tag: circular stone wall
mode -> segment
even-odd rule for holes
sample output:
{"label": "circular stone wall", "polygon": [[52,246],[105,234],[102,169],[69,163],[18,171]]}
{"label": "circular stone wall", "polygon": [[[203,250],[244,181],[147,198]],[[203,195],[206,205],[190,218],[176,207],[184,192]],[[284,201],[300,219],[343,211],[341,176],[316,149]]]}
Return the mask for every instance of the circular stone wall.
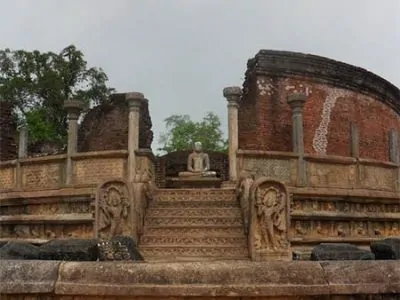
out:
{"label": "circular stone wall", "polygon": [[288,94],[301,92],[306,94],[308,98],[304,108],[304,139],[306,152],[324,155],[331,155],[350,156],[350,129],[352,125],[358,127],[359,137],[359,151],[360,157],[387,161],[389,157],[389,130],[395,130],[400,135],[400,93],[399,89],[387,81],[376,75],[363,69],[322,57],[297,53],[278,51],[261,50],[254,58],[249,60],[243,90],[244,94],[239,109],[239,148],[249,150],[283,151],[288,152],[292,151],[292,133],[291,110],[285,99]]}

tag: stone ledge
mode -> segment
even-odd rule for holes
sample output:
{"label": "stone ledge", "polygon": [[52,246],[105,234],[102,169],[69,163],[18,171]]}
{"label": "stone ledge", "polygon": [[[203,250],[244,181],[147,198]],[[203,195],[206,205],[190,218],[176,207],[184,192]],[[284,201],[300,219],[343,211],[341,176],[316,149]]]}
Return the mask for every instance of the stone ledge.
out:
{"label": "stone ledge", "polygon": [[400,293],[400,269],[397,261],[368,261],[304,262],[299,261],[254,263],[249,261],[172,263],[79,262],[31,261],[5,260],[0,265],[0,294],[28,294],[47,293],[53,296],[62,295],[99,296],[233,296],[291,296],[377,294]]}

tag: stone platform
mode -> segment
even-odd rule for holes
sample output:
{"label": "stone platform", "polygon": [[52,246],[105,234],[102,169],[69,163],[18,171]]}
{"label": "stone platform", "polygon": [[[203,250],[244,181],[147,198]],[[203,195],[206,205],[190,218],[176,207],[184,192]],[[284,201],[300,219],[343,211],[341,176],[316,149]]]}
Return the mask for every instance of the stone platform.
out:
{"label": "stone platform", "polygon": [[[150,299],[192,299],[228,299],[236,300],[243,299],[386,299],[396,299],[400,291],[400,269],[397,261],[363,261],[309,262],[270,262],[258,263],[247,261],[179,263],[86,262],[34,261],[10,260],[3,260],[0,266],[0,299]],[[354,298],[355,294],[363,298]]]}

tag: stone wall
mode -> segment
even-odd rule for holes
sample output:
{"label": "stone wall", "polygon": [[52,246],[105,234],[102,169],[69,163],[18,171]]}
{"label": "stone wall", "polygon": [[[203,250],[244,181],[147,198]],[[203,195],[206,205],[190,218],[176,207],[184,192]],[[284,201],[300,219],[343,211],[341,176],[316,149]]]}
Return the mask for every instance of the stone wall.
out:
{"label": "stone wall", "polygon": [[220,262],[143,263],[121,262],[110,263],[98,262],[20,261],[4,260],[0,265],[0,293],[2,299],[153,299],[230,299],[234,300],[247,299],[290,299],[374,299],[397,300],[400,292],[400,272],[397,261],[298,262],[272,262],[258,263],[246,261]]}
{"label": "stone wall", "polygon": [[[156,185],[159,187],[165,187],[165,181],[166,177],[177,177],[179,172],[187,170],[187,159],[191,152],[190,149],[186,151],[178,151],[172,152],[162,156],[156,158]],[[229,179],[229,162],[228,155],[224,153],[218,152],[208,152],[210,159],[210,166],[212,170],[217,172],[217,176],[223,179],[224,181]]]}
{"label": "stone wall", "polygon": [[12,116],[12,106],[7,103],[2,101],[0,104],[0,161],[11,160],[17,158],[17,148],[16,144],[17,128]]}
{"label": "stone wall", "polygon": [[[80,152],[128,149],[128,107],[126,102],[124,93],[120,93],[112,95],[111,103],[97,106],[90,110],[85,116],[79,128],[78,135],[78,151]],[[151,149],[151,145],[153,140],[152,124],[147,101],[142,104],[140,111],[139,129],[139,148],[144,149]]]}
{"label": "stone wall", "polygon": [[292,125],[290,108],[286,101],[286,96],[291,93],[304,92],[308,97],[304,109],[304,134],[305,152],[323,155],[330,155],[351,156],[351,147],[350,128],[353,123],[357,127],[359,134],[359,157],[385,161],[389,161],[389,130],[395,130],[400,134],[400,90],[383,79],[365,70],[332,60],[311,55],[287,52],[261,50],[253,59],[249,60],[244,85],[244,95],[239,108],[239,148],[246,150],[292,151],[292,142],[291,135]]}

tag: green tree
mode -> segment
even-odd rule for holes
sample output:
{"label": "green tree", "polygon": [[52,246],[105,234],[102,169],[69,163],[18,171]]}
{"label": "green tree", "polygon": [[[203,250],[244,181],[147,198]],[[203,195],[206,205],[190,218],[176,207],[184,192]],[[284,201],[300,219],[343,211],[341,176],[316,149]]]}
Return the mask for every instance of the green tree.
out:
{"label": "green tree", "polygon": [[107,102],[113,90],[107,86],[108,77],[101,68],[89,67],[82,52],[72,45],[63,49],[60,53],[18,50],[13,51],[9,49],[0,50],[0,100],[11,102],[15,109],[19,122],[26,121],[31,140],[37,140],[44,139],[56,141],[65,141],[67,131],[66,112],[63,107],[63,102],[68,99],[81,100],[87,110],[91,104],[95,105]]}
{"label": "green tree", "polygon": [[169,153],[174,151],[191,149],[195,141],[200,141],[202,144],[204,149],[208,151],[216,151],[227,152],[227,140],[223,137],[223,133],[221,129],[221,123],[219,117],[212,112],[208,112],[202,120],[198,122],[191,120],[190,116],[186,115],[172,115],[164,120],[168,132],[160,134],[159,143],[163,146],[157,150],[160,150]]}

